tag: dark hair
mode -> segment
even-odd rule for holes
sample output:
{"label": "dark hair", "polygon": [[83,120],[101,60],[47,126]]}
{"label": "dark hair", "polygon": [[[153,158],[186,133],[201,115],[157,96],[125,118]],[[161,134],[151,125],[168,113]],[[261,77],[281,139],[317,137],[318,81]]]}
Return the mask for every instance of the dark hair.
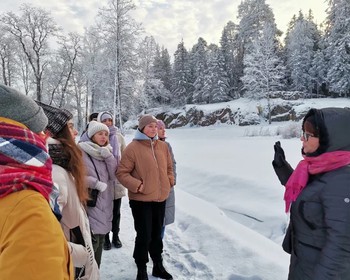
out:
{"label": "dark hair", "polygon": [[306,130],[314,134],[314,136],[318,137],[319,139],[319,148],[313,153],[308,155],[311,156],[317,156],[325,152],[327,149],[329,145],[329,141],[328,132],[324,122],[323,112],[322,109],[317,109],[313,108],[308,111],[303,120],[302,128],[304,132]]}
{"label": "dark hair", "polygon": [[92,113],[89,115],[89,122],[95,119],[97,119],[98,115],[98,113],[96,112]]}
{"label": "dark hair", "polygon": [[307,131],[311,133],[315,136],[318,137],[319,135],[319,129],[317,124],[316,123],[315,117],[314,115],[310,115],[312,116],[307,117],[304,122],[303,127],[303,131]]}
{"label": "dark hair", "polygon": [[85,178],[86,172],[85,167],[82,156],[82,152],[76,144],[73,138],[69,129],[68,124],[66,124],[61,131],[54,136],[53,138],[58,140],[63,146],[63,151],[68,158],[68,169],[74,178],[75,185],[79,199],[85,205],[89,197],[86,185]]}

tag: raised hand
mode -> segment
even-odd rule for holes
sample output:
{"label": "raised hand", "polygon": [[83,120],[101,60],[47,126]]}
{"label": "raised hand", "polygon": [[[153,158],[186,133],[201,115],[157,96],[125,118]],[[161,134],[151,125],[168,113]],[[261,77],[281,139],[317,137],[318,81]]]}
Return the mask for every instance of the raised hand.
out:
{"label": "raised hand", "polygon": [[274,158],[273,163],[272,161],[273,166],[277,167],[281,167],[286,164],[285,154],[283,148],[282,149],[280,141],[276,141],[274,145],[274,152],[275,150]]}

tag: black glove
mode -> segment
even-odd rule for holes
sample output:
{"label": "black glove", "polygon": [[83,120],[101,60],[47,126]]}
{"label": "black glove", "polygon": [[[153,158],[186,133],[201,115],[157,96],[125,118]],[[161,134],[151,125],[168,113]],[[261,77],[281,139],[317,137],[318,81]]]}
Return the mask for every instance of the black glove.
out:
{"label": "black glove", "polygon": [[281,167],[285,165],[286,163],[285,154],[283,148],[282,149],[280,141],[276,141],[278,142],[275,142],[274,147],[275,154],[274,155],[274,159],[272,163],[273,166],[276,167]]}
{"label": "black glove", "polygon": [[286,184],[290,176],[293,172],[294,170],[286,160],[284,151],[279,141],[276,141],[274,145],[274,152],[275,150],[274,159],[272,162],[275,172],[279,179],[282,185]]}

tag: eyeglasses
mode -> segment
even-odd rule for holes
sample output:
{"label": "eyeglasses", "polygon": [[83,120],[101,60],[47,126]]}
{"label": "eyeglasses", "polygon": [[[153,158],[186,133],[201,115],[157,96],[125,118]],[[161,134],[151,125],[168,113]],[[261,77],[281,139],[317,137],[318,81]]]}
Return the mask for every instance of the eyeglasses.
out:
{"label": "eyeglasses", "polygon": [[310,137],[317,137],[312,134],[308,133],[304,131],[302,133],[302,137],[307,141],[308,141]]}

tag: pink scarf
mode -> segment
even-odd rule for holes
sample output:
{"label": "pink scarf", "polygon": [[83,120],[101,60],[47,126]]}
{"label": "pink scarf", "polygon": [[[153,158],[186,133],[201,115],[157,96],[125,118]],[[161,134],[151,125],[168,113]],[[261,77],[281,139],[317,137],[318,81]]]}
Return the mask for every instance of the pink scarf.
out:
{"label": "pink scarf", "polygon": [[287,212],[289,211],[291,203],[295,201],[303,189],[307,184],[309,178],[309,174],[313,175],[337,169],[346,165],[350,164],[350,151],[335,151],[333,152],[328,152],[320,155],[316,157],[310,157],[304,156],[304,160],[301,160],[287,182],[284,197],[286,209],[284,210]]}

